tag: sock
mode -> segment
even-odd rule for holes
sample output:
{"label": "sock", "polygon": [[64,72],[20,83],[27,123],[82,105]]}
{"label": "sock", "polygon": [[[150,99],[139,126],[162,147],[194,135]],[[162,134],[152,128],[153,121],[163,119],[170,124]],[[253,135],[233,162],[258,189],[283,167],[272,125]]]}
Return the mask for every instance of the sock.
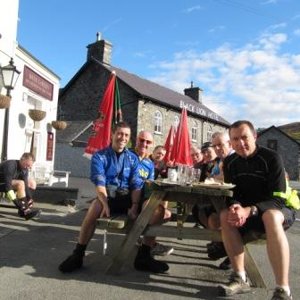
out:
{"label": "sock", "polygon": [[85,252],[87,245],[83,245],[78,243],[77,242],[76,247],[74,251],[74,253],[78,254],[82,256],[86,255],[85,254]]}
{"label": "sock", "polygon": [[289,297],[291,294],[290,287],[288,286],[284,286],[278,285],[275,287],[283,289],[287,294]]}
{"label": "sock", "polygon": [[237,275],[242,278],[243,281],[246,282],[246,272],[244,271],[243,271],[236,272]]}

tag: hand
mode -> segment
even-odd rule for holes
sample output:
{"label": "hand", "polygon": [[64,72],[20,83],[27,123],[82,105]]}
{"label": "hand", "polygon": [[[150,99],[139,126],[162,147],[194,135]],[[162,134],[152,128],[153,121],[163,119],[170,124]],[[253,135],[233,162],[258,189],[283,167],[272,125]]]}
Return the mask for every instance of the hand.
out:
{"label": "hand", "polygon": [[107,202],[108,201],[102,200],[99,199],[99,202],[100,200],[102,206],[102,210],[100,214],[101,219],[102,217],[106,217],[109,218],[110,216],[110,209]]}
{"label": "hand", "polygon": [[228,223],[233,226],[236,227],[240,227],[244,225],[249,215],[249,214],[245,208],[244,208],[239,204],[234,204],[229,207],[228,219]]}
{"label": "hand", "polygon": [[138,216],[138,204],[132,204],[131,208],[129,209],[128,210],[128,216],[131,218],[129,219],[135,220]]}

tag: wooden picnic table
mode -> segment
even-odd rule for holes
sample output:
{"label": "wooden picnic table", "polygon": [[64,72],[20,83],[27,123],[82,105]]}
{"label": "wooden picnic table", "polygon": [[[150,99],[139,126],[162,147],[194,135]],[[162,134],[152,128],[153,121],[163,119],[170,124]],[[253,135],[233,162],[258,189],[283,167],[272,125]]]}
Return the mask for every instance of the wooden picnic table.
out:
{"label": "wooden picnic table", "polygon": [[[184,223],[192,208],[196,204],[203,206],[212,204],[218,212],[225,207],[225,198],[233,196],[232,186],[228,185],[208,185],[201,183],[197,183],[193,185],[182,185],[176,184],[163,180],[157,180],[153,182],[147,182],[147,189],[151,194],[148,202],[132,226],[114,257],[112,262],[106,271],[109,274],[116,274],[120,273],[124,264],[133,250],[138,239],[141,235],[148,236],[173,237],[179,239],[192,239],[212,241],[221,241],[221,236],[220,231],[211,230],[202,228],[185,227]],[[169,224],[147,226],[155,210],[162,201],[176,202],[177,208],[177,226],[167,225]],[[245,254],[246,270],[254,286],[265,287],[264,282],[259,272],[255,262],[246,248]]]}

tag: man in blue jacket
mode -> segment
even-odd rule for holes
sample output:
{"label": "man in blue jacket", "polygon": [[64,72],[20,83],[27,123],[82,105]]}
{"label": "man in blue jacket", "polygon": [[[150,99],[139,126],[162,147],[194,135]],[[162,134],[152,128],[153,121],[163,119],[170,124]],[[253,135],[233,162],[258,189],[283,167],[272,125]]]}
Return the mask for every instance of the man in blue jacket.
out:
{"label": "man in blue jacket", "polygon": [[[86,248],[95,231],[97,220],[100,217],[109,217],[113,214],[128,214],[130,218],[135,219],[139,211],[139,203],[141,196],[141,192],[144,182],[138,173],[139,167],[139,161],[136,155],[125,147],[130,139],[131,130],[128,124],[124,122],[119,122],[113,129],[111,146],[97,152],[93,156],[91,162],[91,181],[95,184],[97,197],[92,203],[83,221],[80,232],[79,239],[73,254],[60,264],[59,270],[64,273],[74,271],[82,266]],[[150,247],[144,247],[144,259],[147,270],[158,273],[165,272],[168,268],[167,264],[156,260],[150,255]]]}

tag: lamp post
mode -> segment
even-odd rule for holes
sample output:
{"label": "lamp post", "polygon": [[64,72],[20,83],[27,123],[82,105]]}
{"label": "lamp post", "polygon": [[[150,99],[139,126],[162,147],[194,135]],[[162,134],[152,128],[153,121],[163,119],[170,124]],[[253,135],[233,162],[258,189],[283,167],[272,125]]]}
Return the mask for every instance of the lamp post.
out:
{"label": "lamp post", "polygon": [[[18,70],[14,64],[13,58],[12,57],[8,65],[3,67],[0,67],[0,77],[2,81],[2,85],[6,88],[7,92],[6,95],[11,98],[11,90],[14,89],[16,83],[19,76],[21,72]],[[3,136],[2,146],[1,161],[5,161],[7,158],[7,149],[8,139],[9,117],[9,107],[5,109],[4,125]]]}

